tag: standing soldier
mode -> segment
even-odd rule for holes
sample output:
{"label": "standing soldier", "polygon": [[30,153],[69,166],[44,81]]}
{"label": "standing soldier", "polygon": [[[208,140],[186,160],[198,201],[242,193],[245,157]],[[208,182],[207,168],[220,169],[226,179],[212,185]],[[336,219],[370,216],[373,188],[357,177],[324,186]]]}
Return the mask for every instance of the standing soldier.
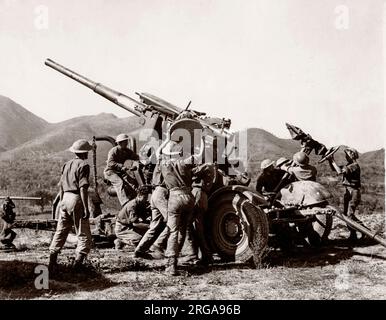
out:
{"label": "standing soldier", "polygon": [[122,249],[126,245],[130,245],[136,247],[148,229],[149,225],[146,221],[148,216],[147,214],[148,210],[147,208],[148,188],[143,186],[139,188],[139,189],[136,197],[128,202],[121,210],[118,214],[116,219],[115,228],[115,233],[118,238],[114,241],[116,249]]}
{"label": "standing soldier", "polygon": [[121,206],[123,206],[131,199],[135,197],[135,191],[128,186],[124,181],[123,178],[129,168],[124,166],[125,161],[130,160],[138,160],[139,156],[132,151],[132,150],[128,148],[128,144],[129,136],[126,134],[119,134],[116,138],[116,142],[118,145],[114,147],[109,151],[108,155],[107,164],[104,173],[105,178],[110,181],[116,192]]}
{"label": "standing soldier", "polygon": [[179,150],[176,154],[171,156],[170,159],[161,160],[160,165],[161,173],[163,177],[165,185],[169,192],[167,215],[167,226],[170,232],[167,244],[167,248],[165,256],[169,259],[165,272],[171,275],[177,275],[177,261],[180,251],[180,246],[179,237],[183,229],[182,222],[184,218],[190,215],[194,207],[194,200],[191,192],[192,180],[192,170],[195,162],[198,162],[202,157],[204,149],[204,140],[201,141],[200,152],[196,155],[185,154],[182,149],[182,142],[171,141],[169,132],[169,136],[156,152],[159,159],[163,153],[163,150],[168,144],[169,148],[173,145]]}
{"label": "standing soldier", "polygon": [[[180,250],[183,248],[185,238],[183,234],[186,234],[186,242],[188,254],[185,261],[187,263],[200,263],[203,265],[208,265],[214,262],[211,251],[205,237],[204,222],[205,214],[208,209],[208,195],[213,185],[216,173],[216,169],[214,163],[205,163],[196,166],[193,170],[192,194],[194,198],[194,207],[193,214],[186,216],[185,226],[187,232],[182,231],[180,239]],[[198,247],[201,252],[201,260],[198,260]]]}
{"label": "standing soldier", "polygon": [[81,139],[74,142],[69,150],[77,156],[65,164],[62,169],[62,175],[60,181],[60,215],[56,231],[49,249],[50,253],[49,267],[51,271],[57,263],[57,256],[65,243],[68,235],[74,225],[78,240],[74,268],[79,268],[90,250],[92,241],[89,221],[88,194],[90,166],[85,162],[92,147],[87,140]]}
{"label": "standing soldier", "polygon": [[160,164],[158,163],[155,168],[153,174],[153,184],[155,188],[151,196],[150,203],[152,215],[149,228],[137,246],[134,252],[134,258],[147,258],[151,259],[153,257],[147,252],[151,248],[161,257],[164,253],[164,249],[169,233],[166,229],[168,198],[168,192],[161,173]]}
{"label": "standing soldier", "polygon": [[10,197],[6,197],[5,199],[2,207],[1,218],[3,221],[3,228],[0,234],[0,240],[3,245],[8,249],[14,249],[15,247],[13,243],[13,241],[16,237],[16,233],[12,230],[12,224],[14,223],[15,219],[15,214],[13,210],[15,206],[14,202],[12,201]]}
{"label": "standing soldier", "polygon": [[[338,166],[335,162],[333,156],[328,158],[331,168],[335,171],[340,175],[342,175],[342,183],[345,188],[345,193],[343,199],[344,204],[344,208],[343,213],[351,219],[362,224],[362,222],[355,216],[355,212],[357,207],[360,203],[361,199],[361,194],[360,190],[361,186],[360,167],[357,161],[359,157],[358,151],[353,148],[346,148],[344,151],[346,156],[347,164],[342,166]],[[350,233],[349,240],[354,242],[358,239],[356,231],[348,226]]]}

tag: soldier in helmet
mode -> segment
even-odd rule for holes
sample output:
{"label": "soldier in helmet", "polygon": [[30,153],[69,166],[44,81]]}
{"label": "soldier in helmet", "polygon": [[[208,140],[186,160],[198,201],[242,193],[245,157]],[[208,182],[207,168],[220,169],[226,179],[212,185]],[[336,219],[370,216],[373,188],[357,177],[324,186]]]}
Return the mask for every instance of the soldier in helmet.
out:
{"label": "soldier in helmet", "polygon": [[0,216],[3,221],[3,228],[0,234],[0,242],[7,248],[14,249],[13,241],[16,237],[16,233],[12,230],[12,225],[14,222],[15,218],[15,214],[13,210],[15,208],[15,204],[14,203],[10,197],[6,197],[3,204],[2,209],[1,213],[0,211],[1,216]]}
{"label": "soldier in helmet", "polygon": [[[192,180],[192,171],[194,164],[199,162],[202,158],[204,150],[204,140],[201,141],[200,150],[198,154],[194,155],[184,151],[182,145],[182,141],[172,141],[169,133],[168,137],[162,145],[157,149],[157,158],[160,159],[160,171],[164,180],[164,183],[169,194],[167,209],[167,227],[169,231],[169,236],[167,244],[167,248],[165,256],[168,258],[166,273],[172,275],[177,275],[177,261],[180,251],[180,246],[179,237],[184,237],[184,220],[191,215],[194,207],[194,199],[191,192]],[[172,150],[170,147],[177,149],[177,152],[171,152],[169,157],[163,157],[164,149],[168,148]]]}
{"label": "soldier in helmet", "polygon": [[313,166],[309,164],[309,158],[307,154],[301,151],[294,154],[292,163],[283,164],[281,168],[291,174],[296,180],[303,181],[316,181],[317,169]]}
{"label": "soldier in helmet", "polygon": [[60,214],[55,234],[49,248],[50,253],[49,267],[52,271],[57,262],[57,256],[65,243],[68,235],[74,225],[78,240],[74,268],[79,268],[90,250],[92,242],[89,220],[88,193],[90,168],[86,161],[88,157],[88,152],[93,149],[89,142],[83,138],[74,142],[69,150],[77,156],[63,165],[61,178],[59,183],[60,189]]}
{"label": "soldier in helmet", "polygon": [[260,193],[270,193],[275,192],[276,188],[279,184],[285,173],[286,172],[279,168],[285,163],[289,160],[285,158],[280,158],[276,163],[270,159],[266,159],[261,162],[261,168],[262,172],[260,174],[257,178],[256,185],[256,191]]}
{"label": "soldier in helmet", "polygon": [[116,218],[115,229],[115,233],[118,238],[114,241],[116,249],[121,249],[126,245],[130,245],[136,247],[150,226],[147,222],[148,215],[147,204],[147,200],[149,192],[148,187],[142,186],[138,190],[136,198],[132,199],[127,203],[125,205],[118,214]]}
{"label": "soldier in helmet", "polygon": [[[360,204],[361,200],[361,194],[360,190],[361,186],[361,172],[360,167],[357,161],[359,157],[358,151],[353,148],[344,149],[347,164],[342,166],[338,166],[333,159],[333,155],[328,158],[330,167],[340,175],[342,176],[342,183],[345,188],[345,191],[343,199],[344,205],[344,211],[343,213],[353,220],[362,224],[362,223],[355,215],[356,208]],[[355,230],[349,227],[350,232],[349,241],[357,241],[357,234]]]}
{"label": "soldier in helmet", "polygon": [[128,148],[128,144],[129,136],[126,134],[119,134],[116,138],[117,145],[110,150],[108,154],[107,164],[104,173],[105,178],[110,181],[115,190],[116,190],[117,196],[121,205],[122,206],[135,196],[134,190],[130,190],[126,183],[126,186],[123,178],[129,168],[125,167],[124,163],[128,160],[138,160],[139,156],[132,151],[132,150]]}

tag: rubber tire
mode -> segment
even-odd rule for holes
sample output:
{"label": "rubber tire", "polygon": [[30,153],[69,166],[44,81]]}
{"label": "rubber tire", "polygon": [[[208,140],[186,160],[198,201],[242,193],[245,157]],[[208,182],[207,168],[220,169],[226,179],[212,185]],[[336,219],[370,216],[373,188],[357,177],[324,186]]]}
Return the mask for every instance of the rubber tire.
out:
{"label": "rubber tire", "polygon": [[[264,256],[267,251],[269,228],[267,217],[262,209],[250,203],[246,197],[235,192],[229,192],[209,202],[207,231],[206,234],[208,243],[211,245],[213,251],[217,253],[224,261],[232,261],[240,263],[253,262],[255,266],[259,266]],[[236,214],[234,203],[237,203],[239,209],[241,203],[244,203],[244,212],[250,226],[249,236],[243,228],[241,239],[237,244],[227,241],[224,232],[222,223],[227,215],[235,214],[240,219],[241,213]]]}

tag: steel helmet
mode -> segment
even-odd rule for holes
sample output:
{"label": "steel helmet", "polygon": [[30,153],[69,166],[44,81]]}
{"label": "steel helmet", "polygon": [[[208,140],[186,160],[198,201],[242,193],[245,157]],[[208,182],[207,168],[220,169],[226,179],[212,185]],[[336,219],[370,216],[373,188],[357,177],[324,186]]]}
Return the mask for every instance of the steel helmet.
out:
{"label": "steel helmet", "polygon": [[115,143],[123,142],[121,141],[129,140],[129,136],[127,134],[121,133],[123,134],[120,134],[117,136],[115,141],[117,142]]}
{"label": "steel helmet", "polygon": [[281,167],[284,163],[289,162],[289,159],[285,158],[286,157],[283,157],[279,158],[276,162],[276,167]]}
{"label": "steel helmet", "polygon": [[303,165],[307,165],[309,162],[309,158],[307,154],[301,151],[296,153],[295,153],[293,157],[293,161],[298,165],[300,166]]}
{"label": "steel helmet", "polygon": [[261,164],[261,169],[263,170],[268,168],[272,166],[273,166],[274,163],[275,162],[269,159],[266,159],[262,161]]}
{"label": "steel helmet", "polygon": [[69,149],[69,151],[73,152],[74,153],[85,153],[89,151],[93,148],[87,140],[83,139],[78,139],[80,140],[75,141]]}
{"label": "steel helmet", "polygon": [[357,150],[353,148],[348,147],[343,151],[353,160],[355,160],[359,158],[359,154]]}

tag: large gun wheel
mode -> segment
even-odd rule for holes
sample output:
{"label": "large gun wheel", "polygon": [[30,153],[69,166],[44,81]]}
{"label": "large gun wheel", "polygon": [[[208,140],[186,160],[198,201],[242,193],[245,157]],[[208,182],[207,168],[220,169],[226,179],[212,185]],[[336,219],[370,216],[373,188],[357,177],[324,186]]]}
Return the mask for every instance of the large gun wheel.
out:
{"label": "large gun wheel", "polygon": [[245,196],[235,192],[229,192],[214,199],[209,203],[208,218],[209,221],[206,234],[213,251],[217,253],[223,260],[229,261],[242,262],[253,261],[257,267],[260,264],[267,248],[269,228],[267,217],[261,208],[252,204]]}

